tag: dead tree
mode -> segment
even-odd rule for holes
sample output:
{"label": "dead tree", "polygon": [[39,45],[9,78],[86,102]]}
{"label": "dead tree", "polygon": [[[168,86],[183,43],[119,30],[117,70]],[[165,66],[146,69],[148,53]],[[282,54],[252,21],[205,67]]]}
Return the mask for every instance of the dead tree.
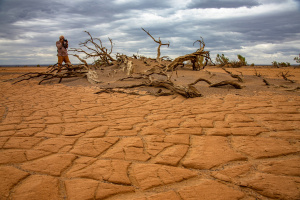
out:
{"label": "dead tree", "polygon": [[198,40],[193,43],[199,42],[200,43],[200,47],[196,52],[182,56],[178,57],[172,62],[168,65],[166,70],[173,70],[179,65],[183,65],[183,62],[187,61],[191,61],[193,65],[193,70],[200,70],[199,63],[200,57],[206,58],[205,59],[205,66],[204,64],[203,69],[207,64],[209,59],[212,62],[211,60],[209,51],[204,51],[205,44],[202,37],[201,36],[201,40]]}
{"label": "dead tree", "polygon": [[141,29],[146,32],[153,40],[155,42],[159,44],[157,51],[157,59],[156,57],[157,62],[161,63],[159,62],[161,62],[161,57],[160,59],[161,54],[160,49],[162,45],[167,45],[169,48],[170,42],[163,44],[160,39],[160,37],[158,40],[154,39],[152,35],[147,31],[143,28]]}
{"label": "dead tree", "polygon": [[[86,54],[86,58],[96,58],[107,65],[114,64],[128,73],[123,73],[125,77],[116,81],[124,81],[132,79],[139,79],[144,82],[136,83],[132,85],[126,86],[126,84],[121,84],[121,86],[115,85],[109,83],[103,83],[98,77],[99,74],[91,67],[87,64],[86,60],[81,58],[77,54],[73,55],[78,58],[83,64],[76,66],[63,66],[62,70],[58,72],[57,67],[51,65],[49,70],[43,73],[28,73],[16,78],[15,83],[35,78],[39,78],[39,84],[49,80],[58,79],[60,83],[64,78],[82,77],[86,77],[88,81],[94,84],[100,84],[101,90],[97,93],[108,92],[120,92],[120,89],[126,89],[140,87],[149,87],[156,88],[159,90],[153,94],[158,96],[178,94],[187,98],[201,97],[202,95],[194,85],[201,81],[205,81],[210,87],[220,87],[226,85],[230,85],[237,89],[243,88],[237,83],[233,81],[224,81],[217,83],[212,83],[208,80],[203,79],[199,79],[188,85],[176,85],[171,78],[175,67],[187,60],[194,61],[195,65],[197,61],[201,57],[206,59],[206,65],[208,59],[210,59],[208,51],[204,51],[205,44],[202,39],[195,42],[200,42],[200,48],[194,53],[176,58],[171,64],[162,68],[162,64],[157,64],[149,70],[135,73],[133,68],[135,59],[131,59],[125,55],[117,54],[116,60],[110,56],[113,46],[112,41],[110,38],[111,47],[110,51],[103,46],[100,39],[92,37],[89,32],[85,32],[91,37],[83,43],[79,44],[83,47],[87,48],[87,50],[79,49],[73,49],[73,51]],[[160,63],[160,47],[163,45],[170,45],[168,44],[162,44],[161,40],[156,41],[149,33],[143,29],[151,38],[159,44],[158,51],[158,60]],[[116,70],[114,66],[105,68],[108,70]],[[136,92],[124,92],[132,95]],[[171,73],[167,72],[166,69],[172,69]],[[147,65],[146,59],[142,62]],[[95,45],[90,48],[89,44]],[[96,43],[97,40],[100,44]]]}
{"label": "dead tree", "polygon": [[[97,60],[94,63],[97,65],[111,65],[111,62],[115,61],[115,60],[111,55],[113,48],[113,44],[112,39],[108,38],[110,42],[111,46],[110,49],[107,49],[107,48],[103,46],[101,39],[97,38],[93,38],[89,32],[85,31],[89,36],[90,38],[85,41],[85,42],[78,44],[82,47],[86,48],[88,50],[85,50],[81,48],[71,48],[70,51],[78,52],[79,53],[83,53],[86,55],[84,59],[92,58]],[[91,47],[89,46],[90,44],[94,46],[95,47]],[[79,58],[78,56],[75,57]],[[98,40],[99,44],[97,42]]]}

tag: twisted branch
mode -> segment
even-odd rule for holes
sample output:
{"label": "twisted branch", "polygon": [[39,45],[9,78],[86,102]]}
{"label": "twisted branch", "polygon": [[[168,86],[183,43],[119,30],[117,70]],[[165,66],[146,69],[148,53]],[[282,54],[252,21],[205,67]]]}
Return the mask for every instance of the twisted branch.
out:
{"label": "twisted branch", "polygon": [[157,51],[157,56],[156,60],[160,63],[161,61],[161,57],[160,59],[161,54],[160,49],[162,45],[167,45],[169,48],[170,42],[163,44],[161,40],[160,39],[160,38],[157,40],[147,31],[143,28],[140,28],[147,33],[153,40],[155,42],[159,44]]}

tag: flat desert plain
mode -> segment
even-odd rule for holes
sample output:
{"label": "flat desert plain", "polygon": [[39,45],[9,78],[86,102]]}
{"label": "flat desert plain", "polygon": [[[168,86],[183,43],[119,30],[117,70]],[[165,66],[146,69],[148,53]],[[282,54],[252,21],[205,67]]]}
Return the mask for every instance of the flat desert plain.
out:
{"label": "flat desert plain", "polygon": [[[22,68],[0,68],[0,199],[27,200],[86,199],[127,200],[159,200],[238,199],[242,200],[269,199],[300,199],[300,68],[253,67],[248,66],[239,68],[227,68],[228,71],[243,77],[243,89],[236,89],[229,85],[211,89],[206,83],[200,83],[195,86],[204,96],[188,99],[178,95],[160,96],[149,95],[144,88],[135,88],[141,95],[134,95],[123,93],[107,93],[95,94],[99,89],[99,84],[91,84],[83,78],[68,79],[59,84],[54,80],[38,85],[38,80],[29,80],[13,84],[13,79],[26,72],[44,72],[45,68],[30,67]],[[180,85],[190,83],[200,77],[209,79],[213,82],[232,78],[222,69],[215,67],[208,67],[204,70],[195,72],[190,69],[179,69],[173,76],[174,83]],[[99,79],[114,79],[103,72]],[[281,73],[286,74],[291,81],[282,79]],[[264,78],[270,85],[265,85]],[[110,85],[117,84],[111,81]]]}

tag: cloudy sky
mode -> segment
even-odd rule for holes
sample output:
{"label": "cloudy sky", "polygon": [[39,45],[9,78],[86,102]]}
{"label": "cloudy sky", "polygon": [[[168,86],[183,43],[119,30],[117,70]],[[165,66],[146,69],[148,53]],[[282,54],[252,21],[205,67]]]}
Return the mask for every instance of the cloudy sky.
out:
{"label": "cloudy sky", "polygon": [[[194,52],[199,48],[199,42],[193,46],[194,41],[199,40],[201,36],[206,44],[206,50],[210,50],[213,61],[217,54],[223,54],[231,59],[237,59],[237,54],[243,55],[249,64],[269,64],[273,61],[296,63],[293,59],[300,54],[300,0],[157,0],[43,0],[0,0],[0,65],[19,64],[55,64],[57,60],[55,43],[60,35],[64,35],[69,41],[69,47],[78,48],[80,42],[84,42],[89,36],[83,31],[89,31],[93,37],[100,38],[105,46],[109,47],[108,37],[112,38],[114,45],[113,54],[119,53],[128,55],[137,54],[155,58],[157,45],[141,28],[142,27],[151,33],[154,38],[160,38],[162,42],[170,42],[170,47],[163,46],[161,50],[162,56],[168,56],[172,58]],[[72,63],[79,63],[77,58],[70,55]]]}

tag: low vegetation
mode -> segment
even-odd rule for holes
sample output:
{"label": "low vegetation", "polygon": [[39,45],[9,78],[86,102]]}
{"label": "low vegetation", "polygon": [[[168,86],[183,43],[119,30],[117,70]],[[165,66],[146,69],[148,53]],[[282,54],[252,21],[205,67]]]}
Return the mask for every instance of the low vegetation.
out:
{"label": "low vegetation", "polygon": [[293,59],[297,62],[295,63],[300,63],[300,57],[296,57]]}
{"label": "low vegetation", "polygon": [[247,66],[248,65],[246,61],[245,57],[242,57],[244,56],[238,54],[237,56],[238,60],[234,60],[230,61],[229,58],[228,58],[224,56],[226,55],[222,54],[223,55],[217,54],[216,59],[216,63],[221,67],[229,67],[238,68],[243,66]]}
{"label": "low vegetation", "polygon": [[273,61],[272,64],[272,66],[279,68],[280,67],[289,67],[290,65],[290,63],[288,62],[281,62]]}

